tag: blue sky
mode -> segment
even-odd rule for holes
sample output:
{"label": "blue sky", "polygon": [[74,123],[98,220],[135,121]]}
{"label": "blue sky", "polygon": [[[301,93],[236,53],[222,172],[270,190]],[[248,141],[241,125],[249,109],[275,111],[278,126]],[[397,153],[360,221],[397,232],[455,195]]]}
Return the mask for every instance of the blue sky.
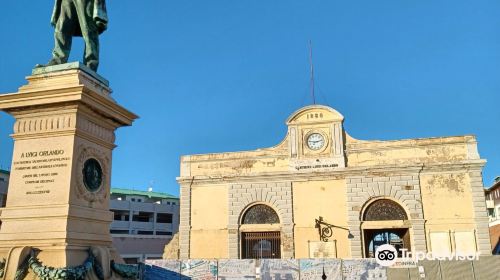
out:
{"label": "blue sky", "polygon": [[[133,126],[118,130],[113,162],[112,186],[145,189],[151,184],[155,190],[179,194],[175,178],[179,173],[179,156],[187,154],[247,150],[271,146],[280,142],[286,133],[285,119],[295,110],[310,103],[309,85],[308,39],[313,41],[318,102],[335,108],[345,116],[345,130],[357,139],[396,139],[473,134],[478,138],[480,155],[489,161],[484,170],[485,185],[490,186],[495,175],[500,175],[500,109],[500,1],[433,0],[405,1],[398,0],[334,1],[253,0],[185,1],[152,0],[148,1],[107,0],[110,23],[108,31],[101,36],[101,61],[99,73],[111,81],[114,98],[141,117]],[[48,62],[53,44],[53,30],[49,23],[53,1],[16,0],[0,2],[0,35],[0,93],[15,92],[35,64]],[[0,166],[9,168],[13,143],[9,136],[12,130],[13,118],[0,112]],[[75,40],[71,61],[82,57],[82,40]]]}

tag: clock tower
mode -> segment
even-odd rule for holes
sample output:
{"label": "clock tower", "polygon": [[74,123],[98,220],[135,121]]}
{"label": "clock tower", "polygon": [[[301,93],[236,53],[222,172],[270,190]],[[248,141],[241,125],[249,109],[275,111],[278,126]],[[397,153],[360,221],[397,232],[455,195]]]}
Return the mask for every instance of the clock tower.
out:
{"label": "clock tower", "polygon": [[346,164],[344,151],[345,135],[343,128],[343,123],[344,117],[338,112],[332,108],[320,105],[311,105],[300,109],[292,114],[287,121],[289,141],[290,168],[295,171],[329,170],[334,169],[345,168]]}

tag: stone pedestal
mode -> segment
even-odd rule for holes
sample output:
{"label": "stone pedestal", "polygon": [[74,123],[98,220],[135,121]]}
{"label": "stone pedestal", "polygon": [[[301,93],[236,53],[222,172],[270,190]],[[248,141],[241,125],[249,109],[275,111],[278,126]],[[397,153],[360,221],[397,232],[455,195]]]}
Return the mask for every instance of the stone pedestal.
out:
{"label": "stone pedestal", "polygon": [[14,145],[9,188],[6,207],[1,211],[0,248],[0,259],[4,257],[7,261],[4,279],[12,279],[18,266],[24,259],[29,247],[39,249],[38,259],[45,265],[56,267],[69,267],[81,265],[88,256],[87,250],[92,247],[104,256],[96,256],[102,260],[107,279],[112,276],[109,270],[109,260],[121,260],[113,248],[109,228],[113,217],[109,209],[109,198],[112,155],[115,138],[114,132],[118,127],[131,125],[137,116],[119,105],[110,96],[111,91],[106,80],[78,63],[57,66],[34,70],[33,76],[27,77],[28,84],[21,87],[17,93],[0,95],[0,109],[12,115],[15,119],[13,135]]}

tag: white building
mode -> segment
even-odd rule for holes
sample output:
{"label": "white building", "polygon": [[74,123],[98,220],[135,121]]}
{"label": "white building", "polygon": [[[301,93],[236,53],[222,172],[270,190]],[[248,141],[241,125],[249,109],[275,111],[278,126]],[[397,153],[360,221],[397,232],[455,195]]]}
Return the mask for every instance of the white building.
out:
{"label": "white building", "polygon": [[111,194],[110,209],[114,214],[114,220],[111,224],[110,232],[113,238],[113,243],[115,247],[127,263],[135,263],[149,259],[161,259],[165,245],[172,239],[173,235],[178,232],[179,222],[179,200],[177,197],[164,193],[149,191],[140,191],[127,189],[111,188]]}
{"label": "white building", "polygon": [[500,175],[495,180],[493,185],[489,188],[485,190],[486,203],[488,211],[489,219],[489,227],[491,243],[493,250],[493,254],[500,254]]}

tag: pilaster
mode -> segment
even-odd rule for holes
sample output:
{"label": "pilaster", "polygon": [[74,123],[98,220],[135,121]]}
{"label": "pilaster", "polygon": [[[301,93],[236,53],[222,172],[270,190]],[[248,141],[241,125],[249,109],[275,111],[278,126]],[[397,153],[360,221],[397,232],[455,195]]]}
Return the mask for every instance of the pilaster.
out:
{"label": "pilaster", "polygon": [[190,259],[190,242],[191,220],[191,184],[181,184],[180,191],[180,201],[182,202],[180,205],[180,219],[179,230],[180,238],[179,236],[180,258],[183,259]]}
{"label": "pilaster", "polygon": [[487,213],[486,202],[485,198],[483,181],[481,169],[479,168],[477,169],[473,169],[469,171],[469,175],[472,195],[472,201],[474,214],[474,218],[476,229],[476,234],[477,248],[482,256],[487,255],[491,255],[492,250],[490,241],[489,226],[489,219]]}

